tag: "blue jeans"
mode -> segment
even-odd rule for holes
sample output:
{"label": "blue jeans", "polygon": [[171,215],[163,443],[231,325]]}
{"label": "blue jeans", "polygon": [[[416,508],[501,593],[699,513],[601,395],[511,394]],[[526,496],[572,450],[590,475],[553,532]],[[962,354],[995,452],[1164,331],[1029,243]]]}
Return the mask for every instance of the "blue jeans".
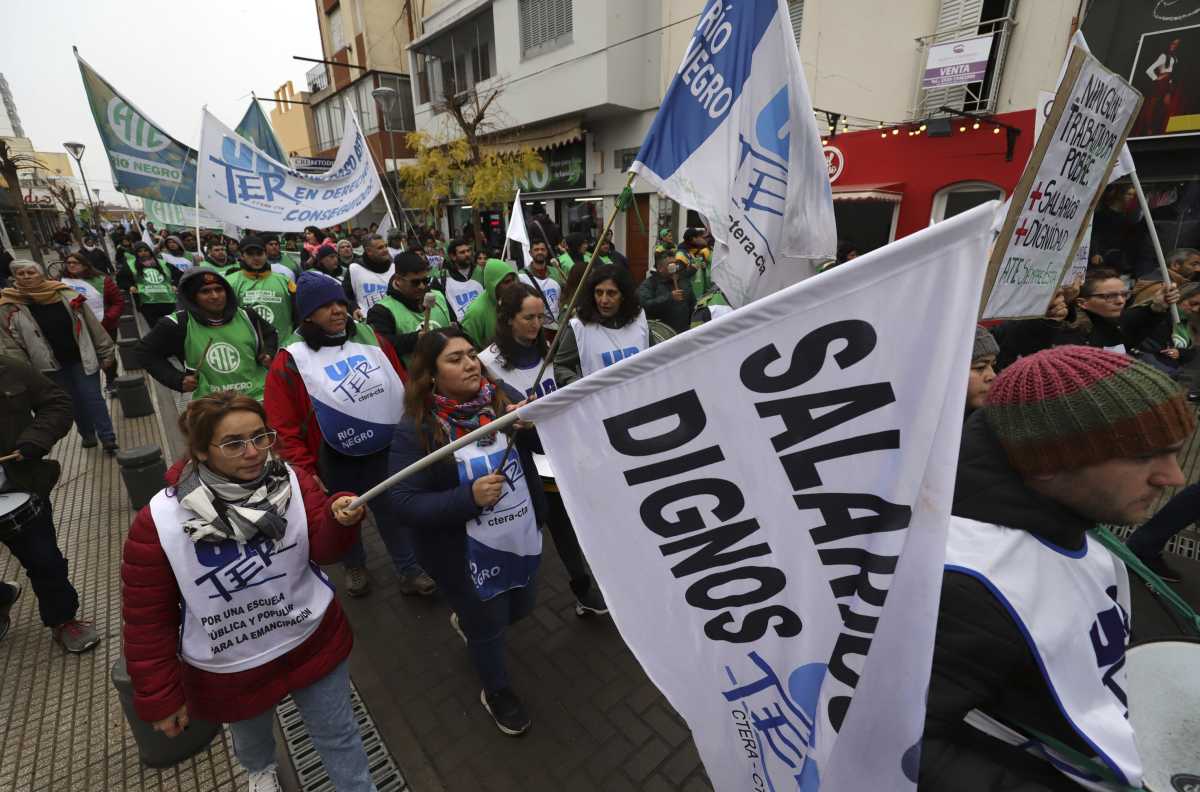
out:
{"label": "blue jeans", "polygon": [[89,439],[99,436],[102,441],[114,441],[116,437],[106,401],[101,391],[99,371],[90,375],[85,373],[81,363],[75,362],[63,366],[59,371],[49,372],[49,376],[71,396],[76,428],[82,437]]}
{"label": "blue jeans", "polygon": [[511,590],[482,602],[473,590],[443,588],[443,593],[458,616],[460,626],[468,639],[467,648],[485,691],[491,693],[510,686],[505,655],[505,635],[507,628],[529,614],[536,603],[536,577],[526,586]]}
{"label": "blue jeans", "polygon": [[[331,672],[310,686],[291,693],[329,777],[338,792],[377,792],[371,777],[366,754],[352,709],[347,662],[343,661]],[[275,741],[273,731],[274,707],[257,716],[229,724],[238,762],[250,772],[261,771],[275,764]]]}
{"label": "blue jeans", "polygon": [[[362,457],[354,457],[338,454],[323,443],[319,461],[321,477],[330,492],[347,491],[361,493],[383,480],[387,475],[387,451]],[[415,575],[422,571],[417,562],[409,527],[399,523],[394,514],[391,499],[382,495],[369,502],[368,507],[374,517],[377,529],[399,575]],[[341,559],[346,567],[366,567],[365,549],[360,537]]]}
{"label": "blue jeans", "polygon": [[1142,560],[1151,560],[1161,555],[1166,544],[1173,536],[1191,524],[1200,520],[1200,484],[1193,484],[1180,490],[1149,520],[1133,532],[1126,542],[1128,549]]}

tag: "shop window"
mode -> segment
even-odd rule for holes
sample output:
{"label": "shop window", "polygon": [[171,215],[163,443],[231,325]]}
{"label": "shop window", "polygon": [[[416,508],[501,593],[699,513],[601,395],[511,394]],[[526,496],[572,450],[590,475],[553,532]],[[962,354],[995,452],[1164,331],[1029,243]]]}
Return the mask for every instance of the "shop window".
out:
{"label": "shop window", "polygon": [[1001,187],[985,182],[965,182],[946,187],[935,194],[931,214],[931,224],[953,217],[991,200],[1004,200],[1005,194]]}
{"label": "shop window", "polygon": [[835,201],[834,208],[839,241],[851,242],[861,254],[874,250],[887,244],[894,240],[899,210],[899,203],[890,201],[866,199],[868,200],[855,200]]}

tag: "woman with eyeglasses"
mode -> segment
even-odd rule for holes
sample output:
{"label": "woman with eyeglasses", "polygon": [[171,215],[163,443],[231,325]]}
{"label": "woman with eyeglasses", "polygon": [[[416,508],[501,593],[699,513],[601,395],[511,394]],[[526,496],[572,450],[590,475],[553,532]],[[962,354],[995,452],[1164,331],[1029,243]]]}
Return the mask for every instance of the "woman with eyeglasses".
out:
{"label": "woman with eyeglasses", "polygon": [[170,738],[179,735],[192,717],[229,724],[238,761],[250,772],[250,789],[277,789],[273,713],[280,700],[289,693],[297,704],[335,788],[342,792],[375,791],[352,708],[346,660],[353,644],[351,629],[319,564],[335,562],[357,538],[363,509],[350,510],[351,493],[326,494],[312,476],[283,462],[271,452],[276,438],[261,404],[244,394],[223,390],[192,401],[178,420],[189,454],[167,474],[169,485],[136,515],[124,547],[122,567],[123,644],[138,715]]}
{"label": "woman with eyeglasses", "polygon": [[1145,349],[1145,344],[1153,337],[1161,336],[1164,349],[1171,334],[1170,306],[1179,302],[1179,288],[1173,284],[1157,292],[1153,298],[1137,305],[1129,306],[1130,293],[1125,282],[1115,270],[1099,268],[1089,270],[1081,285],[1058,290],[1043,319],[1009,321],[991,330],[1000,348],[997,370],[1001,370],[1018,358],[1050,347],[1075,344],[1101,348],[1123,354],[1136,354]]}
{"label": "woman with eyeglasses", "polygon": [[[393,486],[387,494],[401,520],[414,527],[416,553],[452,607],[451,624],[464,641],[482,682],[481,703],[504,735],[517,736],[527,732],[531,719],[510,685],[504,648],[505,629],[530,613],[535,603],[535,576],[541,557],[541,526],[547,513],[544,492],[531,455],[541,449],[535,434],[519,423],[512,454],[505,433],[489,435]],[[392,473],[505,414],[523,396],[486,377],[473,345],[457,327],[429,331],[418,341],[412,357],[412,376],[406,390],[405,416],[396,427],[391,446],[389,468]]]}
{"label": "woman with eyeglasses", "polygon": [[[366,319],[373,329],[390,342],[406,367],[410,364],[410,356],[420,336],[429,330],[447,327],[457,320],[442,291],[432,288],[431,268],[426,259],[414,253],[401,253],[394,258],[394,273],[390,281],[386,295],[369,310]],[[425,302],[428,295],[432,296],[427,320]]]}
{"label": "woman with eyeglasses", "polygon": [[[356,322],[349,314],[348,300],[341,283],[312,269],[299,275],[296,294],[296,313],[301,322],[276,357],[266,378],[264,404],[273,426],[280,432],[282,457],[317,477],[330,489],[368,489],[385,479],[393,427],[403,415],[405,371],[390,344],[363,322]],[[408,526],[396,519],[387,498],[375,498],[370,504],[377,526],[398,575],[401,594],[430,596],[437,586],[417,563]],[[354,597],[365,596],[371,588],[362,541],[353,543],[342,560],[346,573],[347,594]]]}

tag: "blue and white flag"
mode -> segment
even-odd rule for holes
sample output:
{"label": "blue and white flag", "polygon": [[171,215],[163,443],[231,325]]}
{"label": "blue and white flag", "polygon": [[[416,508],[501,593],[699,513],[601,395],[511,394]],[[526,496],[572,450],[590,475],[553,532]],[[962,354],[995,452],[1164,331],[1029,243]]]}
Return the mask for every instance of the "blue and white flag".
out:
{"label": "blue and white flag", "polygon": [[346,115],[343,138],[332,168],[322,174],[306,174],[277,161],[221,122],[204,109],[197,189],[201,205],[212,215],[235,226],[275,232],[298,232],[310,225],[325,227],[348,222],[368,205],[381,190],[381,184],[364,137],[352,113]]}
{"label": "blue and white flag", "polygon": [[716,791],[913,792],[916,788],[943,564],[975,324],[995,202],[952,218],[630,357],[524,406],[521,417],[535,421],[573,525],[620,633],[652,680],[687,722]]}
{"label": "blue and white flag", "polygon": [[785,0],[707,0],[687,52],[631,169],[663,193],[706,217],[717,243],[713,258],[713,277],[733,305],[739,307],[815,274],[815,264],[836,254],[836,230],[828,172]]}

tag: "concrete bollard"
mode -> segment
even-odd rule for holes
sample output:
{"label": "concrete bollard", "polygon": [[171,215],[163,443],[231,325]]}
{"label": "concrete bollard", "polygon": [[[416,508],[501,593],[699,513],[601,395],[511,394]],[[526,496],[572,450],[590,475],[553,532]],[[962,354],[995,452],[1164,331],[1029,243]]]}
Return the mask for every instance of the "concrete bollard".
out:
{"label": "concrete bollard", "polygon": [[155,410],[146,382],[140,374],[126,374],[116,378],[115,383],[117,397],[121,405],[124,417],[129,418],[141,417],[154,414]]}
{"label": "concrete bollard", "polygon": [[146,446],[118,451],[116,458],[132,509],[138,510],[150,502],[154,495],[164,488],[165,484],[166,467],[160,449],[155,446]]}
{"label": "concrete bollard", "polygon": [[123,314],[120,319],[119,332],[119,340],[130,339],[138,339],[140,336],[136,316],[128,315]]}
{"label": "concrete bollard", "polygon": [[180,735],[172,738],[154,730],[152,724],[141,720],[134,708],[133,686],[123,656],[119,656],[111,668],[111,678],[119,697],[126,720],[134,737],[142,763],[153,768],[167,768],[180,763],[206,749],[221,730],[222,724],[193,719]]}
{"label": "concrete bollard", "polygon": [[118,340],[118,349],[122,365],[126,372],[130,371],[141,370],[143,366],[140,356],[136,347],[138,343],[138,339],[126,339]]}

